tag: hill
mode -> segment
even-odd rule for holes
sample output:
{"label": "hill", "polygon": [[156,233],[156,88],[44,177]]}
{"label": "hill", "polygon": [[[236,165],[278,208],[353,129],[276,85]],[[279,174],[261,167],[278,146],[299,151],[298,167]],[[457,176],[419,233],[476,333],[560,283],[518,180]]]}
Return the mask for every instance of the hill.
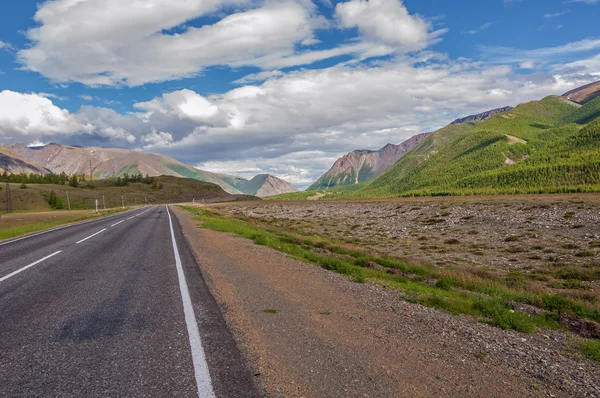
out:
{"label": "hill", "polygon": [[412,137],[399,145],[389,144],[377,151],[365,150],[357,150],[350,153],[337,160],[329,170],[307,189],[310,190],[329,189],[340,185],[354,185],[373,180],[373,179],[381,174],[396,162],[411,149],[423,141],[430,133],[424,133]]}
{"label": "hill", "polygon": [[12,143],[4,146],[42,169],[46,169],[56,174],[64,172],[69,175],[76,174],[92,175],[99,179],[119,176],[137,174],[153,176],[167,175],[190,178],[219,185],[227,192],[231,194],[240,194],[242,193],[214,174],[191,167],[165,155],[116,148],[86,147],[63,145],[52,143],[42,147],[30,148],[21,143]]}
{"label": "hill", "polygon": [[297,192],[300,191],[295,186],[283,180],[268,174],[257,175],[257,176],[243,184],[240,188],[241,191],[249,195],[261,197],[265,197],[282,194]]}
{"label": "hill", "polygon": [[384,197],[391,196],[553,192],[600,190],[600,120],[588,122],[598,107],[593,99],[580,107],[560,97],[552,96],[541,100],[522,104],[505,113],[499,114],[485,121],[448,126],[436,132],[406,155],[386,172],[353,195],[360,197]]}
{"label": "hill", "polygon": [[570,91],[561,96],[564,97],[579,104],[583,105],[592,100],[600,96],[600,80],[583,86]]}
{"label": "hill", "polygon": [[193,179],[218,185],[229,194],[245,194],[254,195],[258,189],[270,195],[292,192],[297,189],[290,184],[276,177],[268,175],[267,184],[264,188],[253,189],[255,184],[249,184],[250,190],[244,188],[249,181],[243,178],[225,174],[220,174],[198,169],[178,161],[168,156],[152,153],[116,148],[87,147],[64,145],[53,143],[44,146],[31,148],[21,143],[11,143],[0,148],[0,160],[2,160],[2,151],[8,153],[11,159],[11,172],[16,173],[24,173],[44,174],[50,172],[57,174],[64,173],[68,175],[91,175],[93,179],[102,179],[116,177],[122,177],[126,174],[131,175],[156,176],[165,175]]}
{"label": "hill", "polygon": [[[169,176],[160,176],[154,178],[156,182],[155,186],[142,182],[130,184],[126,186],[115,186],[111,180],[99,180],[82,183],[77,189],[68,185],[48,184],[28,184],[25,188],[21,188],[19,184],[11,184],[13,210],[19,212],[44,211],[52,209],[48,201],[51,191],[55,192],[65,208],[67,208],[67,192],[73,210],[95,209],[95,199],[100,201],[100,207],[112,208],[122,206],[143,205],[146,201],[153,204],[160,204],[199,201],[254,199],[243,195],[230,195],[217,185],[192,179]],[[6,201],[3,185],[0,189],[0,211],[5,211]]]}
{"label": "hill", "polygon": [[5,147],[0,146],[0,172],[4,173],[6,167],[11,173],[44,174],[50,171],[34,164],[29,162],[29,160],[23,157],[17,153]]}

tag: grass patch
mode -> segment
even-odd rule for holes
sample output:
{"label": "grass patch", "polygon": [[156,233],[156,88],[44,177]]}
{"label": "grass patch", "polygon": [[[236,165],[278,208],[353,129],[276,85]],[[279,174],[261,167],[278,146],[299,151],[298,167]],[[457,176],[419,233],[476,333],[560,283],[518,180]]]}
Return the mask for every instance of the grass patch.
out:
{"label": "grass patch", "polygon": [[32,233],[37,232],[67,224],[111,215],[126,210],[117,209],[102,212],[98,214],[93,213],[65,218],[47,222],[39,222],[26,225],[17,225],[6,228],[2,228],[2,224],[0,224],[0,240],[13,238]]}
{"label": "grass patch", "polygon": [[[576,298],[527,290],[533,279],[515,270],[503,278],[480,269],[464,270],[451,268],[441,269],[429,266],[411,264],[397,259],[373,256],[359,249],[351,249],[321,237],[301,237],[253,224],[241,220],[219,215],[203,209],[183,207],[197,215],[196,219],[204,222],[202,227],[224,232],[231,232],[265,246],[270,247],[302,261],[316,264],[326,269],[342,274],[359,283],[370,282],[402,291],[406,300],[452,313],[472,316],[500,328],[530,333],[539,328],[561,328],[557,315],[560,310],[600,322],[600,313],[591,302]],[[511,310],[514,302],[530,304],[549,311],[546,315],[532,316]],[[572,276],[565,272],[564,277]]]}
{"label": "grass patch", "polygon": [[581,345],[581,351],[587,358],[595,361],[600,362],[600,341],[596,340],[586,340]]}
{"label": "grass patch", "polygon": [[263,311],[264,313],[275,314],[279,313],[279,310],[275,309],[264,309]]}

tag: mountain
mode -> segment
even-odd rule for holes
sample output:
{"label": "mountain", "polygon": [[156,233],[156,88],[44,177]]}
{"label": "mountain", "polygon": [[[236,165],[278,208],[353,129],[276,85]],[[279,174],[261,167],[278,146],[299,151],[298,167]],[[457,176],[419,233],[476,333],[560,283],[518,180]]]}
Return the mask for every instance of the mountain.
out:
{"label": "mountain", "polygon": [[266,174],[262,174],[256,176],[252,179],[241,186],[240,190],[246,194],[260,197],[264,197],[287,193],[298,192],[299,189],[287,182],[279,178]]}
{"label": "mountain", "polygon": [[[401,196],[516,193],[569,192],[600,191],[600,96],[588,101],[582,106],[558,96],[550,96],[542,100],[525,103],[504,113],[497,114],[488,120],[449,125],[435,132],[414,148],[383,174],[350,196],[356,197],[384,197]],[[587,97],[595,95],[587,90]]]}
{"label": "mountain", "polygon": [[497,114],[507,112],[513,109],[510,105],[505,107],[499,108],[484,112],[479,114],[473,115],[458,119],[452,122],[452,124],[460,124],[464,123],[481,121],[489,119]]}
{"label": "mountain", "polygon": [[357,150],[350,153],[337,160],[331,168],[313,184],[307,189],[311,190],[326,189],[341,185],[353,185],[372,180],[386,170],[400,159],[407,152],[427,138],[430,133],[424,133],[415,136],[398,145],[388,144],[378,151],[364,150]]}
{"label": "mountain", "polygon": [[44,174],[49,172],[48,170],[38,166],[32,163],[26,158],[4,146],[0,146],[0,171],[4,174],[5,168],[9,169],[10,173],[14,173],[18,174],[22,173],[31,174]]}
{"label": "mountain", "polygon": [[578,88],[570,91],[561,96],[564,97],[579,104],[584,105],[588,102],[600,96],[600,81],[598,81]]}
{"label": "mountain", "polygon": [[4,147],[17,154],[22,158],[42,169],[46,169],[54,173],[79,174],[92,175],[96,178],[105,178],[115,176],[122,176],[126,174],[138,174],[154,176],[164,175],[190,178],[219,185],[229,194],[241,194],[241,192],[215,174],[194,168],[165,155],[116,148],[84,147],[64,145],[52,143],[42,147],[30,148],[21,143],[12,143]]}
{"label": "mountain", "polygon": [[119,176],[137,174],[156,176],[162,175],[193,179],[216,184],[229,194],[245,194],[267,196],[292,192],[298,190],[287,182],[270,175],[260,175],[251,181],[231,175],[214,173],[194,168],[165,155],[115,148],[87,147],[64,145],[53,143],[38,147],[29,147],[21,143],[12,143],[0,148],[0,162],[6,157],[10,159],[10,168],[13,173],[27,173],[44,174],[51,172],[56,174],[65,173],[69,175],[76,174],[91,175],[95,178],[106,178]]}

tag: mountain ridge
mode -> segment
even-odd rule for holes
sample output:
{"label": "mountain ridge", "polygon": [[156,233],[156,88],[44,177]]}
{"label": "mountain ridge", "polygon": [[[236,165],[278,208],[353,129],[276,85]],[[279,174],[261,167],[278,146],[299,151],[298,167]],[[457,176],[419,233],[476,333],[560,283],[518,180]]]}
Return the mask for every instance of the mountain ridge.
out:
{"label": "mountain ridge", "polygon": [[[87,147],[52,143],[37,147],[29,147],[22,143],[15,142],[0,146],[8,155],[3,155],[0,150],[0,162],[3,158],[10,159],[12,165],[11,172],[18,173],[23,172],[27,173],[44,174],[51,172],[57,174],[63,173],[70,174],[90,175],[94,178],[106,178],[137,174],[156,176],[162,175],[193,179],[218,185],[229,194],[247,194],[240,189],[248,180],[235,176],[224,174],[220,174],[194,168],[166,155],[118,148],[106,148],[94,146]],[[280,187],[282,190],[273,194],[278,194],[292,192],[285,184],[278,183],[267,189],[273,190],[273,186]]]}
{"label": "mountain ridge", "polygon": [[431,133],[423,133],[414,136],[403,142],[397,145],[389,143],[378,150],[356,150],[349,153],[338,159],[329,170],[306,190],[328,189],[336,186],[345,185],[354,185],[372,180],[390,167],[413,147],[425,139]]}
{"label": "mountain ridge", "polygon": [[493,109],[488,111],[477,114],[472,115],[454,120],[451,124],[459,124],[487,120],[499,113],[504,113],[509,111],[514,108],[510,106],[505,106],[505,107]]}
{"label": "mountain ridge", "polygon": [[291,184],[277,177],[267,174],[259,174],[249,181],[248,181],[241,187],[242,191],[250,195],[261,197],[273,196],[282,193],[280,192],[289,193],[299,192],[300,190]]}

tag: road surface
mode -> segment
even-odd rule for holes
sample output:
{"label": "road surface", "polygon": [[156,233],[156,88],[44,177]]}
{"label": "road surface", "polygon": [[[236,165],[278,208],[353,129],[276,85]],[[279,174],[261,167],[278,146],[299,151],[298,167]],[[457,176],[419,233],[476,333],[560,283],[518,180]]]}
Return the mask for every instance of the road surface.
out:
{"label": "road surface", "polygon": [[257,396],[251,378],[216,303],[208,290],[195,260],[183,237],[177,218],[164,206],[140,209],[28,237],[0,243],[0,397],[93,397],[97,396],[144,397],[236,397]]}

